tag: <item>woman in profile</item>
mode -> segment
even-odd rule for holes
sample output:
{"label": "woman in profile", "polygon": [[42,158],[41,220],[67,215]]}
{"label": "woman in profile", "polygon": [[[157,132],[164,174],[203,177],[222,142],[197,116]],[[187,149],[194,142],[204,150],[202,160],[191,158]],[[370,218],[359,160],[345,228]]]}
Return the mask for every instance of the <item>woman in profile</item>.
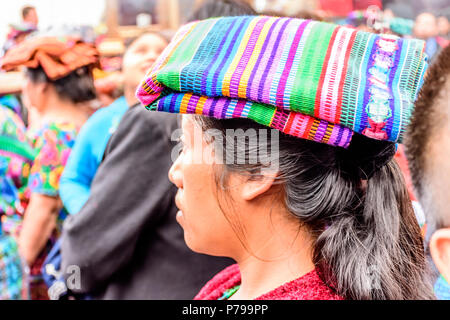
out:
{"label": "woman in profile", "polygon": [[421,235],[401,173],[393,158],[396,142],[400,141],[426,66],[423,42],[376,35],[315,21],[261,16],[210,19],[189,24],[181,28],[136,92],[140,100],[150,110],[185,114],[182,121],[182,150],[169,172],[169,178],[178,188],[176,203],[179,209],[177,220],[183,228],[186,244],[195,252],[232,258],[238,263],[217,274],[199,293],[195,299],[433,299],[432,289],[427,276]]}

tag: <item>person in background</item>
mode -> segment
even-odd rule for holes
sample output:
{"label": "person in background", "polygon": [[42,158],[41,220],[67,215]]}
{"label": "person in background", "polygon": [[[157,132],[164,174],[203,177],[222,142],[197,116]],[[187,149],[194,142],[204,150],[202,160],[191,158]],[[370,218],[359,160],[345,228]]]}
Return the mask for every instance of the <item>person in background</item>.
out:
{"label": "person in background", "polygon": [[21,118],[16,109],[9,106],[0,104],[0,300],[27,299],[26,288],[23,284],[27,279],[23,277],[26,272],[25,267],[22,263],[17,244],[17,231],[15,228],[19,216],[23,215],[27,205],[28,200],[25,194],[31,165],[34,158],[34,151],[26,136],[26,128]]}
{"label": "person in background", "polygon": [[443,48],[447,47],[450,43],[450,23],[447,17],[445,16],[439,16],[437,20],[438,25],[439,35],[437,38],[439,45]]}
{"label": "person in background", "polygon": [[408,131],[405,140],[406,152],[414,186],[417,195],[426,215],[427,223],[427,250],[431,255],[432,259],[440,274],[435,284],[435,294],[440,299],[450,299],[450,212],[448,208],[448,201],[450,193],[450,146],[450,123],[449,119],[450,111],[450,46],[442,50],[442,51],[428,71],[426,79],[420,92]]}
{"label": "person in background", "polygon": [[10,30],[7,36],[7,38],[4,44],[2,49],[3,51],[2,56],[10,49],[16,45],[17,45],[24,41],[26,37],[36,31],[36,27],[25,24],[18,25],[12,24],[10,26]]}
{"label": "person in background", "polygon": [[[90,197],[77,214],[69,216],[65,222],[61,242],[62,272],[72,265],[81,266],[81,288],[73,289],[75,294],[87,294],[94,299],[192,299],[208,278],[233,262],[228,259],[203,255],[192,252],[186,245],[183,239],[183,231],[175,220],[177,211],[174,201],[176,190],[169,180],[167,176],[175,143],[173,134],[179,129],[176,115],[161,114],[156,117],[148,112],[141,105],[135,104],[125,113],[117,129],[110,139],[102,161],[91,184]],[[251,14],[253,10],[232,1],[210,1],[206,11],[201,7],[193,19],[203,19],[224,14],[243,15]]]}
{"label": "person in background", "polygon": [[36,37],[25,41],[8,52],[1,61],[3,69],[8,70],[22,66],[26,67],[25,81],[22,91],[29,108],[36,110],[40,117],[39,127],[28,133],[36,154],[30,172],[28,187],[29,202],[19,229],[19,250],[30,269],[30,290],[32,299],[47,299],[46,287],[42,281],[40,267],[46,255],[60,234],[63,220],[67,214],[62,205],[59,196],[59,180],[79,130],[88,118],[87,103],[96,97],[92,74],[92,66],[98,62],[98,51],[93,47],[73,38]]}
{"label": "person in background", "polygon": [[[400,142],[408,119],[401,116],[411,113],[415,96],[427,65],[423,41],[402,39],[388,35],[374,35],[325,23],[298,19],[249,16],[202,20],[181,28],[146,77],[136,94],[155,119],[161,112],[182,113],[182,150],[169,171],[169,178],[178,189],[175,199],[178,209],[177,220],[183,228],[186,244],[197,253],[230,257],[237,262],[215,276],[197,295],[199,299],[434,299],[423,250],[423,242],[401,172],[393,159],[396,142]],[[360,39],[334,55],[343,40],[352,38]],[[342,62],[343,73],[338,79],[333,76],[337,64]],[[400,75],[411,81],[400,84],[390,81]],[[375,47],[369,52],[361,51],[370,41]],[[346,56],[357,57],[357,61],[344,62]],[[355,91],[345,89],[345,83],[351,83]],[[350,124],[347,114],[356,115]]]}
{"label": "person in background", "polygon": [[32,6],[25,6],[22,10],[22,22],[34,28],[35,29],[37,29],[39,22],[38,16],[37,13],[36,8]]}
{"label": "person in background", "polygon": [[429,12],[425,12],[420,14],[416,18],[415,23],[413,29],[413,33],[414,37],[425,40],[426,42],[426,52],[430,60],[433,61],[434,56],[440,51],[441,47],[437,41],[437,37],[439,32],[438,28],[437,19],[435,15]]}
{"label": "person in background", "polygon": [[188,21],[202,20],[207,19],[212,17],[227,16],[239,16],[244,13],[249,15],[252,14],[257,14],[254,10],[247,2],[239,0],[207,0],[202,2],[201,6],[199,6],[189,18]]}
{"label": "person in background", "polygon": [[122,73],[124,85],[124,95],[108,107],[100,109],[91,116],[82,128],[78,136],[60,181],[60,196],[64,206],[70,214],[75,214],[80,210],[89,197],[91,183],[99,166],[102,161],[106,147],[111,136],[117,128],[123,115],[129,107],[136,104],[135,90],[147,71],[167,45],[167,41],[162,35],[155,33],[145,33],[130,44],[123,58]]}
{"label": "person in background", "polygon": [[448,16],[443,15],[441,16],[439,16],[437,20],[438,25],[439,33],[440,36],[446,39],[448,39],[450,32],[450,23],[447,17]]}

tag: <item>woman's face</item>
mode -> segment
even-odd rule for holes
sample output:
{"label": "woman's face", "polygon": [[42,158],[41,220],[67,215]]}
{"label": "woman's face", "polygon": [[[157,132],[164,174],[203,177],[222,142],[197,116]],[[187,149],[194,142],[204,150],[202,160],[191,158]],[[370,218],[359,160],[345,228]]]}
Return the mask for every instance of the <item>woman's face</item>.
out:
{"label": "woman's face", "polygon": [[130,87],[133,92],[140,83],[152,65],[163,51],[167,45],[167,41],[160,36],[156,34],[149,33],[142,36],[132,43],[125,54],[123,61],[123,71],[125,86]]}
{"label": "woman's face", "polygon": [[241,245],[234,232],[222,211],[229,207],[222,200],[220,207],[217,199],[223,197],[223,190],[215,184],[215,170],[222,170],[218,164],[214,165],[214,152],[212,143],[208,144],[203,137],[203,132],[193,121],[192,116],[183,114],[182,127],[183,133],[181,139],[183,146],[183,150],[172,166],[169,172],[169,178],[178,188],[175,201],[178,208],[177,221],[183,227],[186,244],[194,251],[211,255],[232,257],[236,255],[236,250],[240,250]]}

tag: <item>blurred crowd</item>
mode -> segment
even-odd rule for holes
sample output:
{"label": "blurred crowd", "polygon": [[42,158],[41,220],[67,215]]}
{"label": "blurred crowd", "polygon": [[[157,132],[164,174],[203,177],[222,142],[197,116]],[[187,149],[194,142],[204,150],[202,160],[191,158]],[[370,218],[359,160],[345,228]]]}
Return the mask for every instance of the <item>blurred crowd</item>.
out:
{"label": "blurred crowd", "polygon": [[[216,273],[233,264],[234,256],[193,249],[180,226],[175,196],[182,183],[177,178],[171,156],[176,143],[171,134],[181,126],[179,118],[147,111],[136,95],[136,91],[160,57],[173,46],[173,30],[144,32],[136,38],[123,39],[123,54],[105,57],[99,49],[106,37],[90,29],[78,28],[55,28],[40,30],[36,8],[27,5],[21,12],[23,23],[12,25],[2,48],[0,84],[0,299],[191,299],[202,289],[200,297],[230,298],[237,292],[235,298],[246,298],[244,289],[230,284],[228,290],[216,296],[203,287]],[[344,16],[336,14],[334,7],[323,5],[320,9],[299,11],[289,17],[330,23],[364,32],[394,36],[406,40],[420,39],[424,41],[427,64],[439,66],[430,69],[430,78],[436,72],[447,79],[446,84],[424,83],[442,91],[442,109],[448,108],[450,24],[448,14],[438,15],[427,11],[408,17],[398,15],[399,8],[393,0],[384,5],[381,1],[365,1],[362,6],[354,8]],[[425,192],[416,190],[426,178],[419,173],[421,164],[411,163],[411,159],[420,158],[413,147],[396,144],[394,157],[401,170],[415,220],[410,220],[425,247],[436,230],[428,221],[427,208],[420,197]],[[421,295],[352,295],[348,297],[421,299],[430,298],[450,299],[450,288],[448,284],[450,236],[448,232],[435,240],[435,246],[417,255],[418,266],[422,266],[420,258],[430,264],[430,293]],[[258,13],[246,2],[227,0],[205,1],[188,20],[192,22],[214,17],[264,15],[284,18],[284,13],[268,8]],[[196,200],[200,207],[203,201],[204,186],[199,186]],[[348,298],[339,292],[318,297]],[[426,131],[435,125],[421,122],[417,126]],[[222,247],[218,240],[210,243],[210,247]],[[441,93],[429,93],[432,100]],[[172,77],[179,77],[174,68]],[[406,140],[411,146],[417,141]],[[443,181],[439,188],[446,189]],[[414,285],[421,288],[420,280]]]}

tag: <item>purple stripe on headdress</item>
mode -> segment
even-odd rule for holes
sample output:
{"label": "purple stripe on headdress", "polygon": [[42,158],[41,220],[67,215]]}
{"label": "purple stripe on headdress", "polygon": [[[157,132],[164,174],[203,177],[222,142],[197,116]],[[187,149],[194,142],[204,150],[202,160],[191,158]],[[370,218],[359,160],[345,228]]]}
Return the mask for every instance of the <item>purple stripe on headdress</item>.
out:
{"label": "purple stripe on headdress", "polygon": [[339,126],[334,125],[331,132],[330,137],[328,141],[329,145],[330,144],[336,145],[338,135],[340,130],[338,130]]}
{"label": "purple stripe on headdress", "polygon": [[237,65],[235,70],[230,80],[229,89],[230,97],[239,97],[238,94],[239,84],[243,73],[253,52],[258,39],[263,28],[265,24],[269,19],[269,17],[265,17],[258,21],[252,31],[245,49],[238,64]]}
{"label": "purple stripe on headdress", "polygon": [[225,98],[220,98],[217,104],[218,107],[220,107],[215,110],[215,117],[219,119],[226,119],[226,113],[229,105],[231,101],[231,99]]}
{"label": "purple stripe on headdress", "polygon": [[[270,60],[268,61],[267,66],[272,66],[274,61],[273,61],[275,57],[274,51],[276,53],[280,43],[281,39],[285,32],[284,32],[287,26],[291,20],[287,19],[284,23],[281,28],[281,29],[278,33],[276,41],[271,50]],[[264,85],[266,81],[269,71],[272,68],[268,67],[267,68],[266,67],[259,83],[259,85]],[[263,91],[265,90],[259,90],[258,93],[258,97],[257,101],[262,102],[263,102]]]}
{"label": "purple stripe on headdress", "polygon": [[[368,126],[368,119],[369,117],[367,113],[366,108],[369,102],[370,102],[370,98],[371,94],[370,95],[369,89],[371,86],[371,82],[369,79],[371,76],[370,72],[369,74],[369,69],[373,66],[374,62],[374,57],[378,47],[379,46],[375,43],[378,39],[378,37],[374,39],[374,40],[369,57],[369,58],[365,74],[366,80],[364,91],[363,105],[361,109],[361,115],[360,119],[359,128],[367,128]],[[358,133],[362,133],[363,130],[362,130]]]}
{"label": "purple stripe on headdress", "polygon": [[[273,46],[277,40],[277,36],[281,29],[285,21],[280,19],[277,24],[273,31],[267,44],[267,47],[265,51],[260,53],[262,58],[261,59],[258,68],[255,73],[254,77],[253,82],[250,88],[250,95],[248,96],[251,100],[258,101],[258,93],[264,89],[264,85],[262,82],[262,78],[264,73],[268,68],[270,71],[271,66],[269,65],[269,61],[272,57],[272,56],[277,54],[276,50],[278,49]],[[269,71],[269,76],[272,72]]]}
{"label": "purple stripe on headdress", "polygon": [[234,27],[234,23],[231,23],[229,28],[227,29],[226,34],[226,35],[222,40],[218,47],[217,51],[214,56],[210,63],[206,69],[201,81],[202,85],[201,90],[201,94],[203,95],[207,95],[206,88],[207,79],[209,74],[210,70],[217,61],[217,60],[223,49],[223,47],[227,40],[229,35]]}
{"label": "purple stripe on headdress", "polygon": [[337,130],[337,136],[335,140],[335,145],[339,145],[339,146],[341,145],[341,141],[343,136],[344,130],[341,126],[336,126],[335,125],[334,130]]}
{"label": "purple stripe on headdress", "polygon": [[268,104],[275,105],[276,91],[278,84],[280,75],[281,76],[280,72],[284,66],[286,62],[284,59],[285,49],[289,49],[293,39],[295,31],[299,25],[296,20],[291,20],[288,26],[286,27],[287,31],[283,33],[278,47],[275,51],[274,62],[266,67],[268,68],[267,78],[263,81],[260,84],[263,94],[262,98],[262,102]]}
{"label": "purple stripe on headdress", "polygon": [[297,31],[292,43],[286,63],[285,67],[281,76],[276,96],[276,107],[283,107],[283,104],[285,89],[288,77],[291,70],[298,47],[300,41],[304,31],[306,27],[312,20],[307,20],[302,22]]}
{"label": "purple stripe on headdress", "polygon": [[[400,64],[400,59],[402,54],[403,42],[404,41],[397,41],[398,48],[395,53],[394,64],[393,68],[390,70],[389,77],[389,83],[388,88],[393,89],[392,85]],[[395,99],[390,99],[389,102],[389,106],[391,110],[392,114],[393,115],[389,118],[385,127],[386,132],[389,138],[391,138],[393,123],[396,117],[396,115],[395,110],[396,112],[395,103]],[[394,98],[394,94],[391,89],[390,95],[391,94]]]}
{"label": "purple stripe on headdress", "polygon": [[175,107],[177,99],[177,95],[173,94],[171,97],[170,101],[169,110],[170,113],[174,113],[175,111],[174,107]]}
{"label": "purple stripe on headdress", "polygon": [[188,103],[186,111],[186,113],[191,114],[195,114],[196,108],[200,97],[196,95],[192,95],[189,100]]}
{"label": "purple stripe on headdress", "polygon": [[253,69],[249,78],[249,79],[246,91],[246,95],[249,99],[253,99],[254,98],[252,94],[251,93],[251,89],[253,85],[253,81],[254,79],[262,59],[264,55],[264,52],[266,52],[268,44],[269,44],[272,36],[273,31],[276,26],[281,20],[277,19],[271,26],[264,42],[260,53]]}
{"label": "purple stripe on headdress", "polygon": [[344,127],[340,130],[344,131],[343,139],[342,142],[344,142],[339,145],[346,148],[349,144],[353,135],[353,132],[349,129]]}
{"label": "purple stripe on headdress", "polygon": [[208,116],[213,117],[215,116],[216,104],[217,106],[218,99],[214,98],[213,99],[209,99],[207,100],[212,100],[211,104],[209,108]]}
{"label": "purple stripe on headdress", "polygon": [[202,114],[207,116],[209,115],[211,111],[211,107],[213,99],[208,98],[208,99],[205,100],[202,111]]}
{"label": "purple stripe on headdress", "polygon": [[243,26],[247,23],[247,19],[243,19],[240,24],[235,33],[230,44],[226,50],[226,53],[221,62],[219,66],[215,72],[213,76],[212,85],[211,83],[212,88],[211,91],[213,95],[215,95],[218,82],[218,77],[231,54],[233,46],[237,44],[236,43],[237,39],[242,31]]}
{"label": "purple stripe on headdress", "polygon": [[319,125],[314,136],[314,141],[319,142],[321,142],[323,138],[325,135],[326,129],[328,125],[328,122],[324,121],[320,121]]}

